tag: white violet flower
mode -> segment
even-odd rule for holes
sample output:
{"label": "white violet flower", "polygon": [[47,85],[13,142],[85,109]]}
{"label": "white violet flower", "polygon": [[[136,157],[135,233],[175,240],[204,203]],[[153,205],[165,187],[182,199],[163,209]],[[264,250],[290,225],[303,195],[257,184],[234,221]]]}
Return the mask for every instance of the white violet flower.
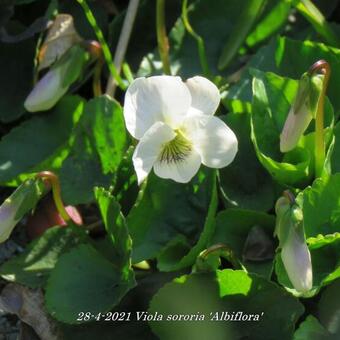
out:
{"label": "white violet flower", "polygon": [[168,178],[181,183],[189,182],[198,171],[201,164],[214,168],[221,168],[231,164],[237,152],[238,144],[235,134],[222,120],[213,116],[220,102],[220,95],[216,86],[208,79],[198,76],[189,79],[184,83],[178,76],[154,76],[147,78],[138,78],[130,85],[125,96],[124,115],[126,126],[130,134],[139,141],[133,156],[133,162],[139,184],[145,179],[153,168],[156,175],[162,178]]}

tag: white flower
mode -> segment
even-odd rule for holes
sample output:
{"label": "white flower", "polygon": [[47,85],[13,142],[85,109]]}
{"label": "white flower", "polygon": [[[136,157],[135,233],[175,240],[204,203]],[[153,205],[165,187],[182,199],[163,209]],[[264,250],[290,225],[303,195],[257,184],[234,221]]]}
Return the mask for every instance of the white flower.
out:
{"label": "white flower", "polygon": [[237,139],[234,133],[222,120],[213,116],[220,102],[220,95],[216,86],[206,78],[197,76],[189,79],[184,83],[180,77],[170,76],[154,76],[147,78],[138,78],[130,85],[125,96],[124,115],[126,126],[131,135],[139,141],[133,156],[133,161],[139,184],[146,178],[152,168],[157,175],[162,178],[169,178],[181,183],[189,182],[199,169],[201,164],[214,168],[223,168],[232,162],[237,152]]}
{"label": "white flower", "polygon": [[6,241],[9,237],[12,231],[18,222],[19,220],[16,216],[22,201],[22,199],[16,200],[16,202],[14,202],[11,198],[7,198],[0,207],[0,243],[2,243]]}

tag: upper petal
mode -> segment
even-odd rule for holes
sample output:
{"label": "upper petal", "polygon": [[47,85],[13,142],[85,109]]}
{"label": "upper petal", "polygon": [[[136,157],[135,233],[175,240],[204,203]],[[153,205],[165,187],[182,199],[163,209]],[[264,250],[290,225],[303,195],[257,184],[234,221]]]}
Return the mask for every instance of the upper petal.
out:
{"label": "upper petal", "polygon": [[182,160],[174,162],[159,161],[155,162],[154,167],[154,171],[158,177],[167,179],[171,179],[177,182],[182,183],[186,183],[190,181],[195,175],[198,171],[200,167],[201,163],[201,158],[199,154],[193,149],[187,157]]}
{"label": "upper petal", "polygon": [[190,78],[185,82],[190,91],[192,99],[191,108],[190,112],[197,113],[201,113],[209,115],[213,115],[217,109],[219,105],[220,101],[220,94],[218,89],[214,83],[207,79],[203,77],[199,76],[192,77],[194,78]]}
{"label": "upper petal", "polygon": [[147,78],[137,78],[129,87],[125,95],[124,110],[124,116],[127,129],[133,137],[140,139],[144,134],[155,122],[160,121],[164,122],[174,128],[181,122],[188,111],[191,103],[191,96],[189,90],[179,77],[167,76],[154,76]]}
{"label": "upper petal", "polygon": [[157,159],[160,153],[162,147],[164,143],[171,141],[176,135],[175,133],[169,126],[162,122],[156,122],[144,135],[139,142],[134,152],[133,157],[133,162],[134,166],[137,176],[139,185],[145,179],[151,170],[153,165]]}
{"label": "upper petal", "polygon": [[232,162],[238,150],[238,142],[234,133],[223,121],[216,117],[204,115],[200,114],[201,115],[191,115],[186,118],[182,126],[183,132],[189,140],[193,143],[194,147],[201,157],[203,164],[209,167],[216,168],[221,168],[226,166]]}

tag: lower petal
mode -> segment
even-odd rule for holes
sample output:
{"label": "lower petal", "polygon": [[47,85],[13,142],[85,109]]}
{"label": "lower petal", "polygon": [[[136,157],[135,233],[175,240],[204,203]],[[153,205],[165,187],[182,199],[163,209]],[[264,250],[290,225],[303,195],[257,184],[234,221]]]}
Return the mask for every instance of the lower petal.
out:
{"label": "lower petal", "polygon": [[201,163],[201,158],[199,154],[194,150],[192,150],[189,155],[185,158],[179,161],[173,162],[162,161],[158,160],[154,165],[154,171],[158,177],[167,179],[171,179],[177,182],[182,183],[186,183],[190,181],[195,175],[198,171],[200,167]]}
{"label": "lower petal", "polygon": [[220,119],[214,116],[202,115],[190,115],[185,120],[182,127],[182,131],[193,144],[196,151],[200,154],[203,164],[209,167],[216,168],[221,168],[230,164],[235,158],[238,148],[238,141],[233,131]]}
{"label": "lower petal", "polygon": [[134,166],[137,176],[138,180],[138,184],[141,184],[142,182],[147,176],[151,170],[161,151],[163,145],[168,142],[175,138],[176,134],[169,126],[162,122],[157,122],[148,130],[140,140],[134,152],[133,157],[133,162]]}

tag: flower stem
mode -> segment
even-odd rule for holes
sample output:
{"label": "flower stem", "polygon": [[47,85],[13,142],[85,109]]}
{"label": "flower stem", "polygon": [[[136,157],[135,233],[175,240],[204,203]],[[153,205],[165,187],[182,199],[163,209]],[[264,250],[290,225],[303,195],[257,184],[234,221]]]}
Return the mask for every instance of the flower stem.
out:
{"label": "flower stem", "polygon": [[323,83],[322,90],[318,104],[317,109],[315,121],[315,150],[314,148],[315,156],[315,177],[320,177],[322,173],[324,165],[325,159],[325,151],[324,128],[324,108],[326,93],[328,85],[331,70],[329,64],[324,60],[319,60],[311,66],[309,72],[311,75],[318,72],[324,75],[324,79]]}
{"label": "flower stem", "polygon": [[86,1],[84,0],[77,0],[82,7],[84,11],[86,17],[88,21],[93,29],[95,33],[97,38],[101,45],[103,53],[105,59],[110,72],[112,76],[115,80],[119,86],[120,88],[125,89],[126,87],[115,66],[113,62],[111,53],[109,48],[106,42],[103,34],[101,30],[97,24],[96,20],[93,14]]}
{"label": "flower stem", "polygon": [[[125,18],[116,49],[114,59],[114,64],[119,75],[122,65],[126,52],[135,20],[139,4],[139,0],[130,0]],[[106,86],[106,93],[112,97],[113,97],[116,89],[116,83],[114,78],[111,75]]]}
{"label": "flower stem", "polygon": [[95,97],[102,95],[101,80],[101,73],[103,64],[103,60],[102,59],[98,59],[98,61],[97,61],[94,69],[93,82],[92,86],[93,88],[93,92]]}
{"label": "flower stem", "polygon": [[51,184],[53,196],[54,201],[57,209],[60,214],[60,215],[64,220],[66,222],[71,220],[71,219],[66,210],[62,201],[61,195],[61,191],[60,182],[58,176],[52,172],[48,171],[44,171],[39,173],[35,176],[38,178],[41,178],[46,180]]}
{"label": "flower stem", "polygon": [[204,76],[208,78],[211,78],[211,74],[208,63],[207,59],[205,46],[204,41],[194,30],[191,25],[189,20],[188,11],[188,0],[184,0],[182,4],[182,17],[183,23],[186,29],[192,37],[196,40],[197,44],[198,52],[201,66]]}
{"label": "flower stem", "polygon": [[156,7],[156,28],[157,34],[158,48],[161,60],[162,60],[163,68],[164,73],[170,75],[171,73],[169,58],[169,45],[167,36],[166,32],[165,21],[165,0],[157,0]]}

